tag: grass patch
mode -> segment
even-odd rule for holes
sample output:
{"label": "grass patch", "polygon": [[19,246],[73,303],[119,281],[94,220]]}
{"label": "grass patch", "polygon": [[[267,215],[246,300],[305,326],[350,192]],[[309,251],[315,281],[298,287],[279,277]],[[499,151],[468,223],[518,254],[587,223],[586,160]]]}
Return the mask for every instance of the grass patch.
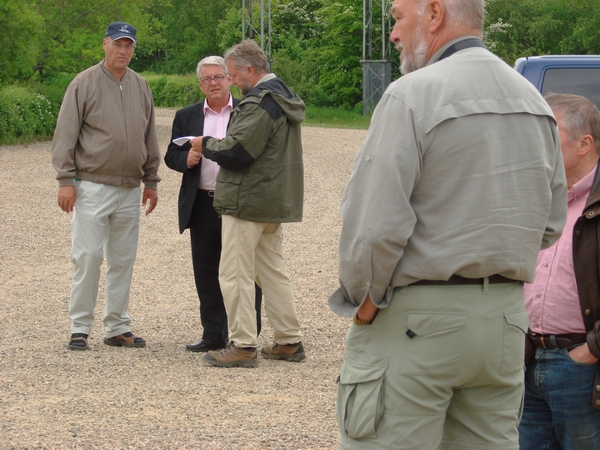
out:
{"label": "grass patch", "polygon": [[340,108],[321,107],[307,106],[306,118],[302,125],[319,127],[336,128],[368,129],[371,119],[371,115],[365,116],[354,111],[345,110]]}

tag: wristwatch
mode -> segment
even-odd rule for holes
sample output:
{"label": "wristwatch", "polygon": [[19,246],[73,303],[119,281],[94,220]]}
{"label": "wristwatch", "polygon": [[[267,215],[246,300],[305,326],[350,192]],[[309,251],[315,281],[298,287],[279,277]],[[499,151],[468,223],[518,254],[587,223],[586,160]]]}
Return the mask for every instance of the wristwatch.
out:
{"label": "wristwatch", "polygon": [[367,320],[363,319],[359,319],[357,314],[356,313],[353,317],[353,323],[357,325],[370,325],[375,319],[379,310],[377,310],[375,314],[372,318]]}

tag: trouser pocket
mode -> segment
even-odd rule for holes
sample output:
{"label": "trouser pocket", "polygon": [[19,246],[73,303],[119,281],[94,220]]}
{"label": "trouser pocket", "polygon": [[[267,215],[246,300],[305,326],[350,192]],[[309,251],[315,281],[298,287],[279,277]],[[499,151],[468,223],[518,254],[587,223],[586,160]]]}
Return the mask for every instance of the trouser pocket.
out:
{"label": "trouser pocket", "polygon": [[375,437],[377,426],[383,415],[384,407],[384,375],[388,365],[387,359],[373,363],[362,362],[346,359],[341,369],[337,403],[337,416],[340,429],[353,439],[360,439]]}
{"label": "trouser pocket", "polygon": [[503,348],[502,361],[499,373],[501,375],[508,375],[523,369],[524,361],[521,356],[525,354],[525,341],[529,324],[529,319],[526,311],[520,312],[504,312]]}

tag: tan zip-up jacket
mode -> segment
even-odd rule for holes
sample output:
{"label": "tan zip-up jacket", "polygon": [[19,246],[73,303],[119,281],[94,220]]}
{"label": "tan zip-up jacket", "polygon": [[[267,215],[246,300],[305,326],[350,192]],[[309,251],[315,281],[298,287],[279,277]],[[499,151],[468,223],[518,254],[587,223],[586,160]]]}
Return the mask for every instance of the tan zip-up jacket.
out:
{"label": "tan zip-up jacket", "polygon": [[120,83],[104,66],[102,62],[78,74],[67,88],[59,114],[52,146],[52,161],[60,186],[74,185],[74,178],[116,186],[139,186],[143,180],[146,188],[156,189],[160,178],[157,174],[160,163],[160,155],[155,124],[153,97],[146,80],[129,68]]}

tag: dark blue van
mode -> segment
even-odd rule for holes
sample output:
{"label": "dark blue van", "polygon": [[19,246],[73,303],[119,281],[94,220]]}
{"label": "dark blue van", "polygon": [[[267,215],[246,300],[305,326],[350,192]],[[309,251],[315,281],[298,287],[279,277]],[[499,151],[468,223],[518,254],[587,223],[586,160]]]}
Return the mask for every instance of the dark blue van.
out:
{"label": "dark blue van", "polygon": [[515,63],[514,68],[526,78],[544,95],[548,93],[568,93],[580,95],[589,99],[600,108],[600,55],[549,55],[547,56],[535,56],[519,58]]}

